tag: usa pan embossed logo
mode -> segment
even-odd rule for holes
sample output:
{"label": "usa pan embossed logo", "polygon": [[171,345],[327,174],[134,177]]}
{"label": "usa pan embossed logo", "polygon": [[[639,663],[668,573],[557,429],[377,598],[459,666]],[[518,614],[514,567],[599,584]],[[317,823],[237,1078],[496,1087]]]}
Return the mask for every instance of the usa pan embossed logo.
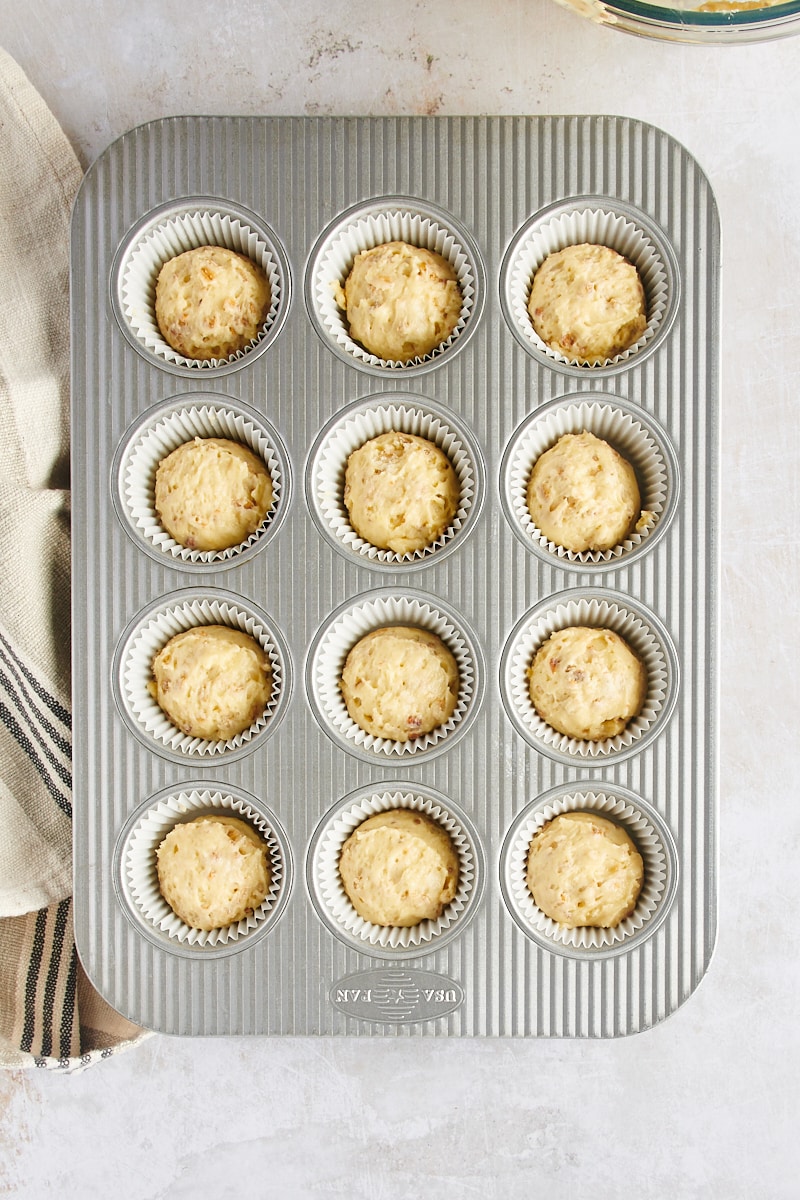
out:
{"label": "usa pan embossed logo", "polygon": [[456,1010],[464,1001],[464,991],[460,984],[435,972],[384,968],[375,968],[352,974],[333,984],[329,992],[330,1002],[345,1015],[368,1021],[387,1023],[418,1022],[443,1017]]}

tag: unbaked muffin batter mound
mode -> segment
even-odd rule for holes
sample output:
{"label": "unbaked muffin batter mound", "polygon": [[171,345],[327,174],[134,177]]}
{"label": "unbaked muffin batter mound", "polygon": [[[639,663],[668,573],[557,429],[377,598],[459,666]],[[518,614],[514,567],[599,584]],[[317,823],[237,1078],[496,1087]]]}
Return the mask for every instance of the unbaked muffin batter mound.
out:
{"label": "unbaked muffin batter mound", "polygon": [[161,893],[174,912],[189,926],[203,930],[220,928],[242,920],[262,904],[269,891],[270,879],[266,845],[251,826],[240,819],[226,816],[209,815],[176,825],[166,836],[157,850],[157,869]]}
{"label": "unbaked muffin batter mound", "polygon": [[453,654],[436,634],[413,626],[393,626],[375,629],[358,641],[348,654],[342,674],[341,689],[349,715],[360,728],[376,737],[406,742],[430,732],[449,720],[455,711],[459,688],[458,668]]}
{"label": "unbaked muffin batter mound", "polygon": [[388,549],[400,555],[423,549],[437,540],[450,525],[458,507],[460,490],[457,476],[447,455],[429,439],[398,431],[389,431],[369,440],[350,454],[346,466],[344,500],[353,528],[360,537],[379,549]]}
{"label": "unbaked muffin batter mound", "polygon": [[272,684],[272,667],[268,656],[256,640],[243,631],[223,625],[199,625],[176,635],[165,644],[153,660],[153,680],[151,688],[154,698],[173,724],[189,736],[213,740],[228,740],[245,730],[261,717],[271,696]]}
{"label": "unbaked muffin batter mound", "polygon": [[569,737],[582,740],[597,741],[618,735],[640,710],[645,696],[646,676],[644,666],[622,637],[611,630],[597,627],[570,626],[553,633],[539,648],[528,671],[530,699],[540,717],[555,730]]}
{"label": "unbaked muffin batter mound", "polygon": [[526,492],[527,509],[537,528],[554,544],[574,552],[609,549],[623,542],[642,518],[640,494],[635,472],[630,463],[605,441],[585,430],[577,434],[565,434],[538,458],[532,469]]}
{"label": "unbaked muffin batter mound", "polygon": [[534,328],[545,344],[571,361],[587,365],[597,365],[617,356],[634,344],[644,333],[647,325],[646,304],[642,283],[634,265],[610,247],[590,244],[569,246],[548,256],[535,272],[527,308]]}
{"label": "unbaked muffin batter mound", "polygon": [[406,363],[430,353],[449,337],[458,323],[462,306],[462,297],[456,273],[447,261],[438,253],[400,241],[391,241],[357,254],[343,288],[337,289],[337,302],[346,314],[352,338],[362,344],[372,354],[383,360]]}
{"label": "unbaked muffin batter mound", "polygon": [[183,547],[205,551],[218,551],[240,544],[258,528],[272,505],[273,495],[272,479],[263,461],[247,447],[225,438],[196,438],[179,446],[160,462],[156,472],[154,502],[156,511],[166,531]]}
{"label": "unbaked muffin batter mound", "polygon": [[643,860],[626,831],[617,824],[592,812],[581,811],[564,813],[552,819],[532,837],[527,863],[526,882],[536,905],[551,919],[568,928],[587,926],[611,928],[616,926],[635,909],[643,879]]}
{"label": "unbaked muffin batter mound", "polygon": [[190,360],[225,359],[245,348],[257,335],[269,311],[271,294],[269,282],[264,272],[249,258],[220,246],[201,246],[185,252],[166,262],[160,270],[156,285],[155,309],[158,326],[166,342],[178,353]]}
{"label": "unbaked muffin batter mound", "polygon": [[341,851],[339,868],[343,886],[355,909],[363,919],[378,925],[407,927],[438,918],[456,894],[459,869],[458,857],[449,835],[436,821],[413,809],[397,809],[370,815],[347,839]]}

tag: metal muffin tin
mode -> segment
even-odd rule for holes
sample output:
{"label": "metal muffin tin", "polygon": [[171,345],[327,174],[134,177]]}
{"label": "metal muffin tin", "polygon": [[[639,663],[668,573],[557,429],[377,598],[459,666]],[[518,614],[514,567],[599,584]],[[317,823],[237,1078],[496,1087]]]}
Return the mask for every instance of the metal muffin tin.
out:
{"label": "metal muffin tin", "polygon": [[[88,171],[74,209],[72,245],[72,436],[75,932],[83,963],[102,996],[136,1023],[175,1034],[610,1037],[643,1031],[689,998],[707,969],[716,936],[719,222],[709,183],[688,152],[657,128],[619,117],[526,118],[171,118],[139,127],[115,142]],[[649,328],[632,351],[596,368],[576,367],[539,345],[519,314],[526,270],[554,239],[586,239],[587,232],[639,257],[648,297]],[[443,248],[462,279],[462,318],[447,345],[408,366],[379,361],[353,344],[329,300],[332,279],[359,243],[397,237]],[[337,489],[348,440],[371,428],[422,428],[457,455],[463,502],[453,529],[432,550],[403,557],[372,553],[349,528]],[[147,656],[160,638],[207,618],[253,630],[272,657],[278,689],[262,722],[230,745],[174,737],[146,703]],[[524,660],[549,626],[576,619],[610,623],[631,638],[648,666],[647,709],[628,735],[599,747],[552,737],[527,707],[518,682]],[[418,745],[389,744],[348,729],[335,678],[350,636],[397,617],[441,631],[459,659],[463,688],[451,726]],[[553,546],[526,519],[518,497],[528,458],[561,431],[579,426],[607,432],[633,461],[655,522],[612,553],[571,555]],[[627,827],[642,850],[647,874],[640,906],[618,931],[565,933],[535,910],[521,882],[526,840],[549,815],[576,807],[601,810]],[[401,932],[370,927],[348,908],[335,867],[340,842],[367,814],[394,805],[422,810],[449,829],[461,861],[460,891],[440,920]],[[149,489],[161,449],[199,431],[238,437],[264,454],[279,482],[271,518],[240,550],[221,554],[184,552],[158,526]],[[275,883],[261,911],[227,932],[198,937],[172,917],[154,887],[154,846],[177,819],[218,808],[250,819],[269,843]],[[153,326],[153,283],[159,260],[207,240],[243,249],[269,270],[275,299],[262,335],[230,361],[195,365],[166,349]]]}

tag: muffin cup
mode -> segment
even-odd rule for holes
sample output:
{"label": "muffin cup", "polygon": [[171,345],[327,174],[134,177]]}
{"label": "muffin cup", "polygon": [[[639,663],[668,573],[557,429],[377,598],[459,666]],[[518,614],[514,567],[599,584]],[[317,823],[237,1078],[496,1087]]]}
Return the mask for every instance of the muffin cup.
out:
{"label": "muffin cup", "polygon": [[[461,931],[474,912],[482,894],[484,879],[483,855],[477,833],[466,815],[445,797],[429,788],[390,782],[380,791],[371,786],[350,794],[330,809],[316,830],[309,849],[307,872],[309,891],[320,917],[338,938],[359,950],[381,956],[413,956],[433,951]],[[422,812],[448,831],[459,859],[459,880],[455,897],[436,920],[424,920],[412,927],[380,926],[365,920],[358,914],[344,889],[339,871],[339,860],[344,842],[361,823],[373,814],[401,808]]]}
{"label": "muffin cup", "polygon": [[[325,230],[312,251],[306,278],[306,300],[313,323],[324,341],[343,359],[372,373],[399,372],[408,373],[426,370],[462,346],[477,321],[483,297],[483,270],[477,247],[466,230],[449,214],[411,197],[386,197],[348,210]],[[373,354],[351,337],[346,315],[336,301],[336,287],[343,287],[357,254],[391,241],[400,241],[438,253],[451,265],[457,277],[462,297],[462,307],[458,323],[449,337],[431,352],[408,363],[383,359]]]}
{"label": "muffin cup", "polygon": [[[505,838],[500,857],[501,887],[505,901],[514,919],[526,935],[550,951],[574,957],[600,957],[629,951],[653,934],[665,919],[676,893],[678,870],[678,856],[673,837],[665,823],[653,807],[626,789],[613,786],[599,790],[568,790],[562,785],[536,799],[519,814]],[[572,811],[592,812],[612,820],[628,833],[643,859],[643,885],[633,912],[613,928],[587,927],[568,928],[547,917],[535,903],[526,883],[527,860],[532,838],[553,817]]]}
{"label": "muffin cup", "polygon": [[[192,570],[219,569],[235,565],[258,551],[275,535],[288,507],[289,461],[278,435],[262,417],[239,402],[204,394],[175,398],[148,412],[126,435],[115,458],[112,470],[114,502],[127,530],[141,547],[158,559],[173,560],[176,566]],[[242,542],[222,550],[189,549],[176,541],[164,528],[155,507],[155,479],[159,464],[171,451],[195,438],[227,438],[246,446],[264,462],[272,480],[273,496],[272,504],[260,526]]]}
{"label": "muffin cup", "polygon": [[[477,640],[459,616],[437,598],[414,592],[399,593],[387,588],[348,602],[335,611],[318,633],[310,649],[306,671],[307,692],[316,718],[332,739],[352,754],[372,762],[393,759],[417,760],[430,757],[450,748],[467,730],[478,710],[483,693],[483,672]],[[397,625],[415,626],[436,634],[454,655],[459,671],[459,692],[455,711],[448,721],[426,734],[406,742],[377,737],[364,731],[349,715],[340,687],[342,673],[348,653],[359,640],[374,629]]]}
{"label": "muffin cup", "polygon": [[[288,309],[290,290],[288,261],[274,232],[249,211],[213,197],[192,197],[179,202],[169,202],[152,211],[129,235],[118,251],[113,270],[112,301],[121,327],[135,348],[157,364],[182,374],[213,371],[221,374],[239,367],[245,359],[266,349],[279,331]],[[271,294],[269,311],[256,338],[247,346],[225,359],[190,359],[175,351],[162,336],[155,313],[156,282],[162,266],[177,255],[204,245],[219,246],[250,258],[267,276]]]}
{"label": "muffin cup", "polygon": [[[287,647],[269,617],[247,600],[212,589],[195,588],[161,598],[137,616],[123,633],[114,656],[113,673],[114,694],[121,713],[136,736],[159,754],[184,763],[188,760],[233,759],[249,753],[277,728],[287,706],[290,692],[290,662]],[[251,635],[268,656],[272,669],[272,693],[263,714],[248,728],[227,741],[198,738],[184,733],[171,722],[149,691],[153,658],[172,637],[191,628],[219,623]]]}
{"label": "muffin cup", "polygon": [[[607,759],[620,760],[640,751],[656,737],[670,716],[677,698],[679,669],[677,655],[667,632],[654,615],[647,612],[625,595],[604,590],[602,596],[589,589],[578,589],[548,599],[525,615],[512,630],[503,650],[500,667],[502,696],[508,714],[517,730],[528,743],[549,757],[571,765]],[[528,670],[539,646],[556,631],[570,626],[585,626],[611,629],[625,640],[644,665],[647,683],[642,709],[617,736],[597,741],[571,738],[557,731],[538,715],[530,698]]]}
{"label": "muffin cup", "polygon": [[[678,284],[677,265],[674,254],[662,235],[643,214],[608,197],[581,197],[571,201],[558,203],[535,215],[518,233],[506,254],[501,271],[501,299],[506,318],[514,334],[526,350],[553,366],[574,374],[612,372],[631,364],[631,360],[655,348],[666,333],[676,310]],[[574,362],[548,346],[535,331],[527,308],[534,274],[548,255],[572,245],[585,243],[604,245],[620,253],[636,267],[644,289],[648,323],[644,333],[634,344],[620,354],[595,365]]]}
{"label": "muffin cup", "polygon": [[[292,860],[287,838],[277,818],[256,799],[238,790],[233,793],[220,790],[217,784],[192,781],[191,787],[166,789],[150,799],[133,814],[120,835],[115,852],[116,884],[129,916],[155,941],[179,953],[198,952],[203,958],[240,951],[272,928],[285,907],[291,886]],[[187,925],[173,910],[161,894],[158,880],[156,852],[162,841],[176,825],[206,815],[232,816],[244,820],[256,830],[267,845],[270,881],[268,894],[260,906],[242,920],[214,930],[200,930]]]}
{"label": "muffin cup", "polygon": [[[501,496],[506,517],[523,544],[549,562],[587,569],[619,566],[622,559],[628,562],[654,546],[666,530],[675,510],[679,487],[679,473],[676,455],[666,434],[650,416],[634,405],[627,405],[616,397],[580,393],[570,397],[561,397],[537,409],[517,430],[506,449],[501,467]],[[640,491],[642,510],[652,513],[652,518],[643,529],[634,531],[617,546],[601,551],[570,551],[550,541],[534,523],[527,506],[527,488],[532,470],[538,458],[565,434],[579,434],[585,430],[608,442],[630,463],[635,472]]]}
{"label": "muffin cup", "polygon": [[[402,393],[391,393],[391,403],[386,396],[373,396],[350,406],[334,417],[322,431],[311,451],[306,474],[306,486],[309,508],[320,529],[337,550],[369,567],[391,569],[426,566],[435,557],[436,561],[456,547],[475,522],[483,499],[484,469],[477,444],[469,431],[451,414],[439,410],[426,400]],[[458,508],[448,528],[430,546],[403,554],[376,547],[359,536],[352,526],[344,500],[345,475],[348,456],[367,441],[388,431],[399,431],[428,439],[446,453],[459,480],[460,494]]]}

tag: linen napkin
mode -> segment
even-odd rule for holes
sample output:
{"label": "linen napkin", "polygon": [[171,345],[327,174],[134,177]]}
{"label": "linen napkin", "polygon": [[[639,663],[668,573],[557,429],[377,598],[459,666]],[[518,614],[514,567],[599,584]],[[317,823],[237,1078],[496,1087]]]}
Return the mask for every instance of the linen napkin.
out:
{"label": "linen napkin", "polygon": [[0,49],[0,1065],[13,1068],[38,1066],[66,1071],[79,1070],[147,1036],[104,1003],[85,976],[76,952],[72,923],[69,468],[69,226],[71,207],[83,174],[77,158],[51,112],[13,59]]}

